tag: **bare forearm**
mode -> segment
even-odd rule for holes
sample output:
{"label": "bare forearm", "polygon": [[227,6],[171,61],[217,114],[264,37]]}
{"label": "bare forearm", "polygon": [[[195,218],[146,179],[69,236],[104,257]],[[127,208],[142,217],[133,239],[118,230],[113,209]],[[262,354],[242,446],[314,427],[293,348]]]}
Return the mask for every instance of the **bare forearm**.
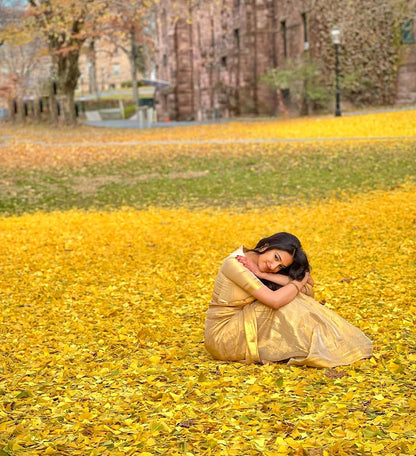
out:
{"label": "bare forearm", "polygon": [[[288,276],[282,274],[268,273],[261,273],[257,276],[261,279],[264,279],[279,285],[284,286],[288,284],[291,280]],[[314,291],[313,286],[312,284],[308,282],[302,287],[300,291],[305,294],[312,297],[314,296]]]}
{"label": "bare forearm", "polygon": [[[262,280],[266,280],[275,284],[279,285],[284,288],[294,282],[296,287],[298,287],[298,292],[301,292],[310,296],[314,296],[313,287],[314,282],[308,271],[306,272],[305,277],[300,281],[293,281],[286,275],[275,273],[266,272],[260,271],[258,267],[255,263],[251,261],[245,256],[237,255],[236,259],[241,263],[248,269],[257,277]],[[283,305],[290,301],[291,299],[286,302],[285,301]],[[275,305],[280,306],[280,303]],[[263,299],[257,298],[261,301]],[[270,304],[264,302],[268,305]]]}
{"label": "bare forearm", "polygon": [[268,287],[264,286],[252,294],[255,298],[264,304],[272,308],[277,309],[287,304],[295,299],[306,282],[305,278],[303,281],[292,281],[292,280],[285,285],[281,288],[275,291],[270,290]]}
{"label": "bare forearm", "polygon": [[270,273],[259,273],[258,276],[261,279],[263,279],[274,283],[283,286],[287,285],[291,279],[287,276],[282,274]]}

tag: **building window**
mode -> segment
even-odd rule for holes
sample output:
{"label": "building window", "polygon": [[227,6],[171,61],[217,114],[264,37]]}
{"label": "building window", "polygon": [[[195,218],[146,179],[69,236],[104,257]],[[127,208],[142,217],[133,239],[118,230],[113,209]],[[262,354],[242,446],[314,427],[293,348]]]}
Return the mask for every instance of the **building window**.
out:
{"label": "building window", "polygon": [[115,76],[119,76],[120,74],[120,65],[118,64],[114,64],[113,67],[113,75]]}
{"label": "building window", "polygon": [[240,47],[240,37],[239,30],[237,27],[235,30],[234,28],[235,45],[238,50]]}
{"label": "building window", "polygon": [[414,21],[415,20],[411,19],[402,24],[402,44],[413,44],[415,43],[414,30]]}
{"label": "building window", "polygon": [[227,58],[228,57],[224,56],[222,57],[221,58],[221,66],[225,68],[227,65]]}
{"label": "building window", "polygon": [[163,9],[162,14],[162,34],[164,38],[166,37],[167,33],[167,14],[166,9]]}
{"label": "building window", "polygon": [[284,58],[287,58],[287,29],[286,22],[285,20],[281,22],[281,26],[283,45],[283,52]]}
{"label": "building window", "polygon": [[166,66],[167,66],[168,62],[167,56],[165,53],[163,56],[163,65]]}
{"label": "building window", "polygon": [[309,48],[309,43],[308,38],[307,17],[306,13],[302,13],[302,18],[304,34],[304,49],[306,52]]}

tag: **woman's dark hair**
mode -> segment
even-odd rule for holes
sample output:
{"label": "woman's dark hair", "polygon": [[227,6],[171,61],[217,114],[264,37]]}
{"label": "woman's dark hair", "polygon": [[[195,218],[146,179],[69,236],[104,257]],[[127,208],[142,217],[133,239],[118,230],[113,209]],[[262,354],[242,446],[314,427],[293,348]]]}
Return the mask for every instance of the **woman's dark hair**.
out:
{"label": "woman's dark hair", "polygon": [[[260,254],[272,249],[278,249],[287,252],[293,256],[293,263],[289,266],[279,271],[280,274],[288,275],[292,280],[302,280],[304,277],[306,272],[310,272],[310,265],[306,254],[303,249],[299,240],[296,236],[286,232],[281,232],[260,240],[252,251]],[[282,287],[267,280],[260,279],[264,284],[273,290],[275,290]]]}

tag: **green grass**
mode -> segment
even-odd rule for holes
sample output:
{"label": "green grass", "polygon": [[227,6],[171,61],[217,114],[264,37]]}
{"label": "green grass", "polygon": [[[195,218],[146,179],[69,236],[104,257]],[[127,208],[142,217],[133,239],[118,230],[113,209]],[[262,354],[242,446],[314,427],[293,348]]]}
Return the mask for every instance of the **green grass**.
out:
{"label": "green grass", "polygon": [[328,144],[278,145],[238,145],[238,151],[227,145],[187,146],[178,151],[178,146],[172,146],[172,155],[166,149],[161,157],[155,149],[155,154],[130,154],[130,158],[76,168],[15,170],[13,174],[0,170],[0,180],[8,184],[0,186],[0,214],[22,214],[26,212],[64,210],[73,208],[88,209],[113,209],[123,206],[142,208],[153,206],[176,207],[180,205],[191,207],[227,206],[238,207],[258,207],[295,202],[306,202],[332,197],[341,197],[345,191],[349,194],[379,189],[389,189],[415,178],[416,141],[391,141],[377,143],[341,142]]}

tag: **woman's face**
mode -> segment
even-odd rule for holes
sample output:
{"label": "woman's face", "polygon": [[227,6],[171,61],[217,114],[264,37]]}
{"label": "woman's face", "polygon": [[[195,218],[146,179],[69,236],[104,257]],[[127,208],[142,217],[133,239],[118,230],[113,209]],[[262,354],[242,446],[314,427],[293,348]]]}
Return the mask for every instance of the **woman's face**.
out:
{"label": "woman's face", "polygon": [[258,255],[257,259],[257,263],[258,267],[261,272],[272,273],[276,273],[285,268],[293,263],[293,256],[289,253],[285,251],[277,249],[272,249]]}

